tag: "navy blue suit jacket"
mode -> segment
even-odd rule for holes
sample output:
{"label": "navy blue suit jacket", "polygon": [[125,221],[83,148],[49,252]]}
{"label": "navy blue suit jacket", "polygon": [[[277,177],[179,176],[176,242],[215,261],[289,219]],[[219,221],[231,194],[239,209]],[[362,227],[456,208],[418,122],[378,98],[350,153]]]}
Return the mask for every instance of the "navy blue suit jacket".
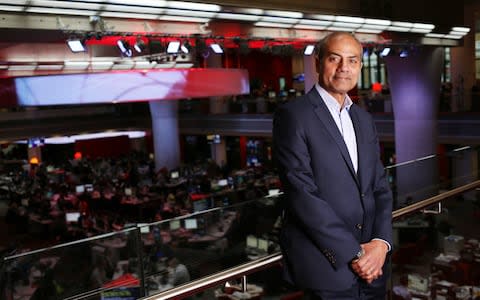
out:
{"label": "navy blue suit jacket", "polygon": [[356,136],[358,155],[358,173],[355,173],[345,142],[328,109],[315,88],[305,95],[283,105],[276,110],[274,118],[273,135],[274,148],[280,169],[280,174],[284,190],[285,219],[281,232],[280,241],[283,255],[286,279],[299,287],[316,290],[342,290],[351,287],[357,277],[350,267],[350,263],[360,249],[360,243],[368,242],[373,238],[383,239],[392,245],[392,196],[380,158],[378,140],[374,123],[369,113],[354,104],[349,108]]}

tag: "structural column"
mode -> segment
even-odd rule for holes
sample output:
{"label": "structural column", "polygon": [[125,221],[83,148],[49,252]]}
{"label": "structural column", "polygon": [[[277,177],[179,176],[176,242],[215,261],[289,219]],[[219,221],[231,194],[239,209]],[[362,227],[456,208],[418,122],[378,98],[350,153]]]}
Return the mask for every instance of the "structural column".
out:
{"label": "structural column", "polygon": [[149,102],[152,124],[153,138],[155,158],[155,167],[157,171],[162,168],[165,167],[170,170],[177,168],[180,164],[180,151],[179,140],[178,117],[178,103],[173,100],[160,100]]}
{"label": "structural column", "polygon": [[[212,142],[211,147],[211,158],[215,161],[218,166],[222,166],[227,163],[226,146],[225,139],[222,135],[219,143]],[[228,102],[224,101],[224,97],[210,97],[209,101],[210,107],[210,114],[224,114],[228,112]],[[207,68],[222,68],[222,56],[223,55],[211,52],[207,59]]]}
{"label": "structural column", "polygon": [[307,93],[318,81],[318,74],[316,68],[316,62],[315,55],[304,55],[304,81],[305,93]]}
{"label": "structural column", "polygon": [[[436,154],[437,136],[437,111],[441,80],[441,75],[444,57],[443,48],[435,47],[427,47],[418,49],[407,57],[389,56],[385,58],[387,67],[394,114],[395,136],[395,147],[397,163],[401,163]],[[422,200],[438,193],[438,166],[437,159],[432,158],[397,167],[395,171],[396,179],[397,203],[402,206],[408,198],[414,201]]]}

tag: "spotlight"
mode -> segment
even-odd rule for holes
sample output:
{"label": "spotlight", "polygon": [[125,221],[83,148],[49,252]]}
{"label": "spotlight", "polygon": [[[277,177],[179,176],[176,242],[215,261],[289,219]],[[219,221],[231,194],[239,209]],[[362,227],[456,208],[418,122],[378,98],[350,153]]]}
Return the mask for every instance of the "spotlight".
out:
{"label": "spotlight", "polygon": [[313,45],[308,45],[305,47],[304,54],[305,55],[312,55],[315,49],[315,46]]}
{"label": "spotlight", "polygon": [[178,52],[180,48],[180,42],[178,41],[172,41],[168,44],[167,49],[167,53],[178,53]]}
{"label": "spotlight", "polygon": [[146,45],[144,41],[139,37],[136,42],[134,46],[134,48],[138,53],[142,53],[146,48]]}
{"label": "spotlight", "polygon": [[381,51],[380,55],[383,57],[387,56],[390,52],[391,50],[391,48],[387,47],[386,47]]}
{"label": "spotlight", "polygon": [[123,56],[131,57],[133,53],[128,42],[122,39],[120,39],[117,41],[117,45],[121,52]]}
{"label": "spotlight", "polygon": [[223,52],[223,50],[219,44],[215,43],[211,44],[210,46],[214,52],[218,54],[222,54]]}
{"label": "spotlight", "polygon": [[68,41],[67,39],[67,44],[71,51],[75,53],[80,52],[86,52],[87,49],[84,41],[80,39],[69,39]]}
{"label": "spotlight", "polygon": [[190,51],[192,47],[191,46],[188,40],[185,40],[181,46],[180,49],[181,49],[183,53],[188,54]]}
{"label": "spotlight", "polygon": [[407,49],[402,49],[399,54],[400,57],[405,58],[403,57],[408,57],[409,54]]}

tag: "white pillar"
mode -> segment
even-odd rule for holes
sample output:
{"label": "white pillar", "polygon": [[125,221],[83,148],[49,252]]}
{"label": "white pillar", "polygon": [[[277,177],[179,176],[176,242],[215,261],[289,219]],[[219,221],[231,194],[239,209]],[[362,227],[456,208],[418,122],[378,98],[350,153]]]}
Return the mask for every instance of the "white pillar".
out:
{"label": "white pillar", "polygon": [[[437,138],[437,114],[444,54],[443,48],[424,47],[407,57],[391,56],[386,57],[394,115],[395,133],[395,145],[397,162],[401,163],[430,155],[436,154]],[[438,164],[436,159],[429,159],[424,161],[401,166],[396,168],[397,200],[398,204],[403,204],[407,196],[411,196],[413,201],[422,200],[438,193]]]}
{"label": "white pillar", "polygon": [[305,93],[307,93],[318,81],[318,74],[316,68],[316,59],[315,55],[304,55],[304,77]]}
{"label": "white pillar", "polygon": [[[221,136],[221,143],[211,143],[211,158],[220,166],[227,163],[226,146],[225,137]],[[228,112],[228,102],[221,97],[210,97],[210,114],[224,114]],[[207,68],[222,68],[222,54],[211,53],[207,59]],[[213,134],[217,134],[214,131]]]}
{"label": "white pillar", "polygon": [[180,149],[179,140],[178,117],[178,103],[173,100],[161,100],[157,101],[150,101],[149,103],[152,122],[152,126],[156,171],[164,167],[170,170],[179,167],[180,163]]}

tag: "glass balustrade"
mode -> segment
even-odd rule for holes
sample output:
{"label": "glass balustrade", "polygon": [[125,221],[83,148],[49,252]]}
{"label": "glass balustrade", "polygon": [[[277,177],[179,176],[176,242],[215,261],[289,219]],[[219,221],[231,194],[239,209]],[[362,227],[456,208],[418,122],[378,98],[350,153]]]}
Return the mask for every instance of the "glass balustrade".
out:
{"label": "glass balustrade", "polygon": [[[277,233],[281,225],[281,194],[201,211],[180,217],[149,224],[138,224],[134,227],[123,230],[48,248],[4,257],[2,264],[1,281],[2,294],[9,299],[136,299],[157,294],[177,286],[209,276],[233,267],[256,261],[270,254],[279,253]],[[478,284],[478,250],[480,208],[478,190],[473,190],[449,198],[442,202],[442,212],[437,211],[438,205],[430,205],[394,219],[394,249],[391,256],[392,281],[390,288],[391,296],[406,283],[407,292],[414,284],[415,295],[442,293],[467,293],[465,286]],[[443,156],[432,156],[397,165],[387,167],[387,176],[396,194],[396,209],[404,209],[420,201],[474,181],[478,179],[478,148],[470,147],[450,152]],[[299,292],[282,284],[280,268],[278,264],[268,269],[261,268],[248,275],[247,291],[273,297]],[[242,293],[242,279],[228,280],[229,287],[223,282],[207,287],[197,298],[208,299],[219,298],[234,292]],[[448,178],[434,178],[424,185],[407,188],[404,184],[400,193],[397,185],[399,177],[408,174],[411,178],[409,182],[422,181],[419,177],[427,175],[421,169],[436,166],[430,175],[439,177],[439,169],[448,166]],[[401,202],[407,195],[412,195],[412,202]],[[452,276],[463,276],[461,281],[454,281]],[[428,287],[425,291],[423,278],[428,281]],[[456,257],[451,257],[451,251],[457,251]],[[420,196],[426,189],[429,196]],[[468,293],[477,293],[472,287]],[[470,258],[470,265],[464,262]]]}

